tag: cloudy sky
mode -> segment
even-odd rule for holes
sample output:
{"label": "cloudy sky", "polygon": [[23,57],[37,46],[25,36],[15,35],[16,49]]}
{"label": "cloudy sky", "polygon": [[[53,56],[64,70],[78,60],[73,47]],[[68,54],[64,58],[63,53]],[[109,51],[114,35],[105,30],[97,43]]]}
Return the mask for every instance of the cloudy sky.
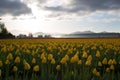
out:
{"label": "cloudy sky", "polygon": [[108,31],[109,32],[120,32],[120,0],[0,0],[0,18],[2,18],[2,20],[0,21],[4,22],[8,30],[14,34],[17,35],[20,33],[22,33],[26,34],[30,32],[34,33],[38,32],[53,33],[70,33],[76,31],[88,31],[88,30],[96,32]]}

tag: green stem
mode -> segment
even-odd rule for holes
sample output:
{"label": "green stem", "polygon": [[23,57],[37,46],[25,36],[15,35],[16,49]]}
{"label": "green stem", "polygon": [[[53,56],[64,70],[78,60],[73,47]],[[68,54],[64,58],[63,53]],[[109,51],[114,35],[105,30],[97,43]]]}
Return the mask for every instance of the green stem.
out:
{"label": "green stem", "polygon": [[6,72],[5,80],[6,79],[7,80],[9,76],[9,65],[7,65]]}
{"label": "green stem", "polygon": [[18,75],[16,71],[15,73],[15,80],[19,79],[18,78]]}
{"label": "green stem", "polygon": [[28,79],[28,70],[25,77],[26,80]]}
{"label": "green stem", "polygon": [[114,80],[114,71],[112,71],[112,76],[111,74],[112,78],[110,79]]}
{"label": "green stem", "polygon": [[32,76],[32,80],[34,80],[34,72],[33,70]]}

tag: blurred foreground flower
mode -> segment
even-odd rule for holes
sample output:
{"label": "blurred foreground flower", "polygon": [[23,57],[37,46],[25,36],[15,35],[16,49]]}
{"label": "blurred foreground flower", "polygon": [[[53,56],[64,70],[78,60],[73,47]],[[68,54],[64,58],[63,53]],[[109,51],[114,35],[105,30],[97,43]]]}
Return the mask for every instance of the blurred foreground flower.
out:
{"label": "blurred foreground flower", "polygon": [[33,67],[33,71],[38,72],[39,70],[39,65],[36,65]]}
{"label": "blurred foreground flower", "polygon": [[24,69],[26,70],[30,70],[31,66],[28,64],[30,63],[24,62]]}
{"label": "blurred foreground flower", "polygon": [[87,52],[85,51],[83,51],[83,55],[82,56],[83,58],[87,58]]}
{"label": "blurred foreground flower", "polygon": [[55,64],[56,62],[54,58],[51,60],[51,64]]}
{"label": "blurred foreground flower", "polygon": [[7,60],[12,60],[13,58],[13,56],[10,52],[7,57]]}
{"label": "blurred foreground flower", "polygon": [[110,72],[110,68],[106,68],[106,72]]}
{"label": "blurred foreground flower", "polygon": [[93,72],[93,74],[99,77],[100,75],[100,71],[99,73],[95,67],[92,72]]}
{"label": "blurred foreground flower", "polygon": [[98,63],[99,68],[100,67],[102,67],[102,64],[100,60]]}
{"label": "blurred foreground flower", "polygon": [[82,60],[79,60],[78,63],[80,66],[82,64]]}
{"label": "blurred foreground flower", "polygon": [[107,64],[107,58],[104,58],[102,62],[103,64]]}
{"label": "blurred foreground flower", "polygon": [[32,60],[32,64],[35,64],[36,63],[36,59],[34,57]]}
{"label": "blurred foreground flower", "polygon": [[16,56],[18,57],[16,57],[14,62],[16,63],[20,63],[20,57]]}
{"label": "blurred foreground flower", "polygon": [[15,72],[19,69],[15,66],[13,68],[14,73]]}
{"label": "blurred foreground flower", "polygon": [[58,70],[60,70],[60,65],[57,65],[56,68]]}

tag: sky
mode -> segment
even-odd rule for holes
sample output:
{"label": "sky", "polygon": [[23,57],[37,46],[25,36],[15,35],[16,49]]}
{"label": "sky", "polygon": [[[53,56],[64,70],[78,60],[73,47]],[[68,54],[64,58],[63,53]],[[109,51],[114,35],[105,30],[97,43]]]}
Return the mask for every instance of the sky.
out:
{"label": "sky", "polygon": [[120,32],[120,0],[0,0],[0,18],[2,18],[1,22],[5,23],[5,25],[9,32],[13,33],[15,35],[22,34],[35,33],[39,32],[50,33],[71,33],[77,31],[88,31],[101,32],[105,31],[110,32]]}

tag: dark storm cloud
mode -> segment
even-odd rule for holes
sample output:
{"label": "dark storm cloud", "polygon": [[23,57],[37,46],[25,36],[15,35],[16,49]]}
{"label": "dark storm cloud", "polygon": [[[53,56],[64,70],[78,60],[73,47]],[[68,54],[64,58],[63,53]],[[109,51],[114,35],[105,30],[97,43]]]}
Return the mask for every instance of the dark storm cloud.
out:
{"label": "dark storm cloud", "polygon": [[72,0],[71,5],[71,6],[74,5],[74,8],[78,8],[78,10],[81,10],[81,8],[84,10],[96,11],[97,10],[115,10],[120,9],[120,0]]}
{"label": "dark storm cloud", "polygon": [[56,6],[58,7],[50,6],[45,6],[44,9],[47,10],[56,12],[60,12],[73,13],[77,13],[75,14],[80,13],[89,12],[89,13],[97,11],[106,11],[115,10],[119,10],[120,8],[120,0],[70,0],[72,1],[68,4],[66,5]]}
{"label": "dark storm cloud", "polygon": [[65,11],[68,10],[63,7],[63,6],[51,7],[45,6],[44,9],[47,10],[55,11],[62,12],[60,11]]}
{"label": "dark storm cloud", "polygon": [[28,7],[26,7],[28,6],[18,0],[0,0],[0,16],[7,14],[14,15],[12,16],[17,16],[23,14],[27,14],[31,13],[31,9]]}

